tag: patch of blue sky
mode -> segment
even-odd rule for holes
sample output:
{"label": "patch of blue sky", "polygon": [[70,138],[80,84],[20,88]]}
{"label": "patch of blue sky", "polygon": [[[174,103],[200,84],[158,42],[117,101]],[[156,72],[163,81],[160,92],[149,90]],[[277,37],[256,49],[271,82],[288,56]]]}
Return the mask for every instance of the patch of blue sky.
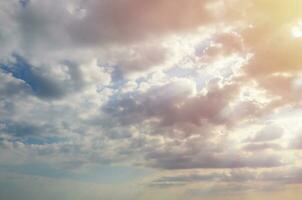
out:
{"label": "patch of blue sky", "polygon": [[[135,109],[137,106],[134,100],[135,99],[140,95],[139,92],[135,91],[133,92],[129,92],[121,95],[120,93],[116,93],[116,94],[112,96],[102,109],[106,112],[110,113],[114,116],[119,117],[122,111],[125,115],[129,110]],[[120,107],[124,107],[128,109],[125,110],[119,110]]]}
{"label": "patch of blue sky", "polygon": [[184,68],[175,67],[170,69],[166,72],[169,77],[186,78],[187,78],[194,81],[196,84],[197,90],[199,90],[203,89],[206,85],[206,84],[212,77],[205,73],[200,73],[193,68],[186,69]]}
{"label": "patch of blue sky", "polygon": [[133,181],[139,180],[153,173],[153,170],[149,169],[127,166],[103,166],[99,165],[94,167],[88,167],[83,169],[77,170],[71,170],[67,168],[54,168],[49,165],[40,163],[30,163],[32,164],[14,165],[0,165],[0,171],[3,172],[20,174],[60,179],[74,180],[84,182],[99,183],[106,184],[125,183]]}
{"label": "patch of blue sky", "polygon": [[1,119],[0,123],[2,126],[0,127],[0,131],[6,132],[17,137],[21,137],[22,138],[33,135],[38,135],[41,130],[41,128],[32,124],[26,123],[22,122],[24,123],[9,121],[2,121]]}
{"label": "patch of blue sky", "polygon": [[30,3],[30,0],[19,0],[20,5],[24,8]]}
{"label": "patch of blue sky", "polygon": [[26,84],[30,86],[34,93],[38,96],[46,98],[59,97],[63,95],[64,91],[52,81],[44,77],[33,71],[32,66],[22,57],[18,55],[14,54],[13,57],[15,58],[15,62],[4,64],[0,64],[0,68],[4,73],[8,73],[12,74],[12,76],[18,79],[23,80]]}
{"label": "patch of blue sky", "polygon": [[209,38],[203,41],[202,41],[195,46],[195,55],[197,55],[202,56],[213,42],[213,38],[209,37]]}
{"label": "patch of blue sky", "polygon": [[61,143],[65,141],[66,141],[66,139],[58,137],[27,137],[29,138],[25,138],[23,141],[24,144],[35,145],[41,145],[54,144]]}
{"label": "patch of blue sky", "polygon": [[78,173],[73,177],[77,180],[89,182],[104,183],[110,184],[117,183],[125,183],[141,179],[142,178],[149,175],[153,172],[153,170],[144,168],[140,168],[131,166],[108,166],[102,165],[104,166],[96,166],[86,171],[81,173]]}
{"label": "patch of blue sky", "polygon": [[16,165],[0,165],[0,171],[5,172],[15,173],[22,174],[37,176],[47,177],[54,178],[62,178],[60,179],[67,178],[72,178],[72,173],[64,170],[59,170],[51,167],[45,164],[37,163],[30,163],[32,164]]}

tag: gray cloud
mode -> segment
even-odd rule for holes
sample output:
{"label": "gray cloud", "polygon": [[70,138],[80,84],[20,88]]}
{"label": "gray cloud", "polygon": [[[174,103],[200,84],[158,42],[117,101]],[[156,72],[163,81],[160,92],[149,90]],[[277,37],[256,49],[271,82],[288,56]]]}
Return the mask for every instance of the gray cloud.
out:
{"label": "gray cloud", "polygon": [[265,155],[260,157],[256,156],[251,156],[245,157],[239,154],[217,154],[210,152],[204,152],[205,155],[184,154],[168,152],[157,153],[152,153],[148,154],[148,158],[154,161],[152,165],[155,167],[167,169],[182,169],[205,168],[264,168],[268,168],[282,166],[283,164],[279,158],[275,156],[267,156]]}
{"label": "gray cloud", "polygon": [[151,37],[157,36],[164,33],[195,28],[205,23],[209,23],[210,19],[214,17],[210,13],[205,7],[208,2],[207,0],[199,1],[188,1],[180,0],[176,5],[173,1],[167,0],[161,1],[157,0],[150,2],[143,2],[138,0],[114,1],[102,0],[104,1],[91,1],[78,7],[87,13],[82,20],[74,21],[70,28],[70,32],[77,42],[90,43],[90,44],[112,42],[131,42]]}
{"label": "gray cloud", "polygon": [[281,138],[283,135],[284,130],[281,128],[277,126],[268,126],[264,128],[259,132],[252,138],[248,138],[247,141],[258,142],[262,142],[275,140]]}
{"label": "gray cloud", "polygon": [[258,151],[267,150],[269,149],[279,151],[277,150],[282,150],[282,146],[276,143],[252,143],[248,144],[244,146],[243,147],[244,150],[249,151]]}
{"label": "gray cloud", "polygon": [[181,79],[177,82],[173,82],[159,87],[154,87],[144,94],[128,94],[116,98],[104,106],[104,111],[110,115],[118,118],[121,122],[128,123],[137,123],[152,117],[157,117],[162,120],[163,126],[170,126],[179,123],[184,123],[200,125],[209,123],[210,124],[220,124],[227,123],[228,119],[224,118],[222,111],[233,97],[236,92],[237,87],[236,84],[230,85],[220,88],[215,83],[209,87],[207,94],[190,97],[193,93],[195,85],[191,85],[191,83]]}
{"label": "gray cloud", "polygon": [[159,178],[152,181],[150,185],[159,187],[163,185],[165,186],[184,185],[198,183],[222,183],[224,182],[229,184],[234,183],[244,183],[254,181],[258,179],[258,174],[250,170],[237,170],[239,171],[231,170],[233,171],[217,172],[213,172],[201,174],[202,173],[190,173],[185,175],[165,176]]}
{"label": "gray cloud", "polygon": [[[88,83],[83,80],[83,75],[84,73],[82,69],[86,67],[80,66],[81,64],[75,62],[67,61],[61,61],[55,65],[53,73],[50,68],[53,66],[43,66],[45,65],[35,66],[31,65],[26,59],[18,55],[13,56],[14,61],[9,62],[1,64],[0,67],[5,73],[8,73],[15,78],[20,80],[24,83],[24,87],[30,88],[32,93],[37,96],[41,98],[58,99],[63,97],[71,93],[78,92],[82,90]],[[99,82],[101,81],[105,83],[108,81],[110,74],[104,74],[107,72],[102,72],[103,68],[99,66],[93,66],[96,74],[101,73],[99,78]],[[10,86],[10,88],[5,90],[6,92],[15,90],[13,86]],[[88,76],[91,74],[87,74]]]}
{"label": "gray cloud", "polygon": [[24,137],[32,135],[36,135],[40,133],[41,133],[42,129],[43,131],[42,127],[38,127],[34,125],[30,124],[29,124],[26,122],[13,122],[11,121],[7,122],[1,122],[2,127],[0,130],[2,132],[6,132],[13,135],[17,137]]}
{"label": "gray cloud", "polygon": [[[0,160],[13,165],[29,162],[39,162],[57,167],[73,170],[90,165],[126,164],[131,166],[136,165],[159,170],[207,169],[224,170],[258,169],[271,170],[289,165],[279,151],[282,147],[274,143],[283,136],[283,128],[271,126],[265,128],[246,140],[244,146],[232,134],[235,129],[244,125],[243,121],[251,124],[276,107],[240,96],[241,87],[249,86],[241,70],[233,67],[237,62],[228,60],[229,54],[241,61],[245,55],[235,54],[237,50],[242,50],[242,38],[231,31],[220,34],[218,29],[233,29],[234,27],[207,26],[217,15],[224,16],[224,9],[218,9],[221,14],[212,12],[214,7],[225,1],[193,0],[158,0],[150,1],[134,0],[44,1],[20,1],[0,2],[0,41],[3,46],[0,50]],[[296,172],[287,177],[285,173],[279,176],[273,173],[255,177],[252,173],[233,173],[227,174],[192,175],[177,177],[163,177],[152,184],[165,185],[170,184],[181,185],[193,182],[219,181],[224,182],[247,182],[251,180],[268,180],[279,182],[300,182],[300,173]],[[292,78],[277,79],[271,78],[266,88],[273,92],[272,82],[286,85],[275,93],[283,94],[290,85]],[[168,45],[164,38],[177,36],[181,42]],[[301,150],[300,137],[290,146]],[[186,33],[196,29],[203,25],[203,31],[194,32],[193,36]],[[182,69],[188,73],[179,73]],[[210,35],[205,39],[203,34]]]}
{"label": "gray cloud", "polygon": [[[255,185],[251,184],[256,182],[261,185],[266,184],[273,182],[277,185],[270,185],[271,189],[275,188],[278,189],[278,186],[283,186],[291,184],[300,184],[302,180],[302,174],[300,168],[288,168],[286,169],[273,169],[267,170],[260,172],[253,170],[247,169],[235,170],[231,170],[211,172],[206,173],[194,172],[185,174],[183,173],[179,173],[175,175],[163,176],[156,179],[151,182],[150,186],[162,187],[163,186],[169,187],[174,186],[182,186],[190,184],[203,183],[207,184],[211,183],[217,186],[220,184],[228,184],[230,185],[235,184],[239,184],[246,185],[247,189],[254,189]],[[267,187],[264,191],[269,189]]]}
{"label": "gray cloud", "polygon": [[288,148],[291,149],[295,149],[297,150],[302,149],[302,135],[299,134],[293,138],[290,142]]}

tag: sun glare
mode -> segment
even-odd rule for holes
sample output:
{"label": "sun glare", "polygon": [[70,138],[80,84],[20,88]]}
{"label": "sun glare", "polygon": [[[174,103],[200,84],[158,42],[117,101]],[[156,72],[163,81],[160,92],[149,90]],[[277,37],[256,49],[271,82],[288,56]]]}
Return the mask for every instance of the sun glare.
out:
{"label": "sun glare", "polygon": [[302,37],[302,21],[300,21],[293,27],[292,28],[292,33],[293,37],[298,38]]}

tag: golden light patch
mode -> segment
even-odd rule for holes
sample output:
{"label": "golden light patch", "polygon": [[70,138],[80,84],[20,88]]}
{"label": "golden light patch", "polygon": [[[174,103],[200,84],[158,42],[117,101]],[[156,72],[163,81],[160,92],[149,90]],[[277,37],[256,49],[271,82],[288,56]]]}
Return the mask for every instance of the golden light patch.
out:
{"label": "golden light patch", "polygon": [[253,0],[256,9],[271,18],[270,20],[273,22],[289,22],[300,17],[301,17],[301,15],[302,1],[298,0],[255,0],[254,2]]}
{"label": "golden light patch", "polygon": [[292,27],[292,33],[293,37],[298,38],[302,37],[302,21],[298,22],[295,26]]}

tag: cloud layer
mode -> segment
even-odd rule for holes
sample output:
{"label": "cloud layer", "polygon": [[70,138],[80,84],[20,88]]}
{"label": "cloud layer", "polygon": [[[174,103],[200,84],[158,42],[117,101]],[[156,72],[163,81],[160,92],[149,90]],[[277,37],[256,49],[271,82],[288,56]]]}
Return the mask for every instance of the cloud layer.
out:
{"label": "cloud layer", "polygon": [[31,166],[39,171],[38,176],[53,178],[53,171],[58,171],[65,178],[79,181],[100,166],[115,170],[115,166],[122,166],[122,172],[131,169],[141,168],[147,171],[135,184],[144,185],[138,193],[127,195],[131,198],[149,199],[148,194],[156,195],[162,185],[166,190],[159,199],[174,199],[174,189],[181,185],[184,189],[178,199],[193,199],[205,194],[209,198],[227,191],[234,194],[237,187],[240,192],[260,191],[259,184],[267,191],[277,190],[283,185],[290,187],[301,184],[301,127],[299,121],[301,117],[301,93],[302,86],[300,49],[302,34],[300,10],[302,4],[294,0],[243,1],[233,0],[179,0],[175,1],[169,0],[94,0],[40,1],[36,0],[0,1],[0,172],[6,173],[8,168],[25,170],[12,170],[13,175],[4,179],[13,181],[12,187],[19,187],[15,176],[24,176],[26,180],[31,178],[26,166]]}

